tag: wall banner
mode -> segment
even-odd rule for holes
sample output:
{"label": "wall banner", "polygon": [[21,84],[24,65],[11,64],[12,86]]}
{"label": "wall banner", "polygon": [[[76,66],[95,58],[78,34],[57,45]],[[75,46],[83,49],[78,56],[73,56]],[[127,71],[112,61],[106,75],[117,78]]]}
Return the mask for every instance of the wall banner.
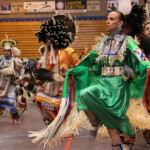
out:
{"label": "wall banner", "polygon": [[117,10],[118,8],[118,4],[119,6],[118,1],[119,0],[108,0],[107,3],[107,10],[108,12]]}
{"label": "wall banner", "polygon": [[11,12],[14,13],[24,12],[24,3],[11,3]]}
{"label": "wall banner", "polygon": [[[107,10],[108,12],[118,10],[119,4],[118,0],[107,0]],[[139,0],[131,0],[131,5],[135,5],[135,4],[139,5]]]}
{"label": "wall banner", "polygon": [[0,14],[10,14],[11,12],[11,6],[9,2],[1,2],[0,5]]}
{"label": "wall banner", "polygon": [[87,0],[57,0],[56,3],[55,7],[57,12],[62,13],[60,12],[65,13],[83,13],[87,12]]}
{"label": "wall banner", "polygon": [[100,11],[100,1],[96,1],[94,0],[92,1],[87,1],[87,10],[90,11]]}
{"label": "wall banner", "polygon": [[24,13],[54,13],[55,11],[55,1],[44,1],[40,2],[24,2]]}

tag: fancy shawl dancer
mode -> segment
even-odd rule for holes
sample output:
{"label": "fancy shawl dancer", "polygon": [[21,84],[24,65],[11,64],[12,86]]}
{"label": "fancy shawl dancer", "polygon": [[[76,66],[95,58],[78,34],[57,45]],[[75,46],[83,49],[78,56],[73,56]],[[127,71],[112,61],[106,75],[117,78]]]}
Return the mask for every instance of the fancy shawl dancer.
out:
{"label": "fancy shawl dancer", "polygon": [[17,103],[16,92],[16,84],[18,81],[20,82],[23,76],[24,72],[23,66],[22,65],[22,61],[19,59],[14,57],[14,55],[20,56],[20,50],[16,47],[15,47],[17,44],[15,40],[9,39],[8,38],[7,33],[6,35],[6,39],[2,40],[1,45],[3,50],[3,54],[0,58],[0,106],[3,107],[10,108],[11,119],[10,123],[21,123],[20,118],[17,107],[18,101]]}
{"label": "fancy shawl dancer", "polygon": [[68,71],[65,80],[63,91],[63,98],[67,98],[67,91],[69,90],[68,83],[68,78],[70,73],[74,75],[72,77],[75,84],[75,101],[77,101],[78,106],[78,110],[84,110],[91,124],[91,128],[89,134],[89,139],[94,140],[97,134],[99,126],[103,123],[107,128],[108,132],[112,142],[112,148],[116,150],[122,150],[122,145],[120,137],[118,134],[118,131],[124,133],[130,137],[134,138],[135,134],[134,130],[132,126],[137,126],[141,129],[150,129],[150,117],[143,104],[143,98],[149,96],[149,90],[150,84],[146,81],[150,78],[149,74],[150,62],[143,61],[145,56],[138,46],[131,37],[120,33],[121,31],[121,27],[124,22],[124,18],[123,14],[117,11],[109,13],[106,23],[106,27],[109,32],[109,34],[103,38],[101,42],[98,43],[90,53],[79,65],[72,69]]}
{"label": "fancy shawl dancer", "polygon": [[[76,26],[69,14],[56,14],[50,19],[41,24],[41,31],[35,34],[39,38],[39,42],[43,42],[46,44],[40,48],[44,51],[43,55],[38,63],[38,67],[37,76],[40,76],[40,80],[44,82],[40,91],[36,94],[35,99],[38,107],[42,115],[44,122],[49,126],[39,132],[31,132],[30,137],[36,137],[32,142],[36,142],[43,138],[44,146],[49,145],[49,147],[53,147],[62,138],[64,131],[64,122],[70,123],[65,120],[70,112],[72,108],[72,101],[68,99],[72,97],[71,92],[71,88],[67,98],[62,99],[62,91],[64,79],[67,70],[73,67],[79,63],[79,59],[73,48],[69,47],[74,40],[76,35]],[[55,81],[47,82],[45,83],[47,70],[57,73],[53,75]]]}

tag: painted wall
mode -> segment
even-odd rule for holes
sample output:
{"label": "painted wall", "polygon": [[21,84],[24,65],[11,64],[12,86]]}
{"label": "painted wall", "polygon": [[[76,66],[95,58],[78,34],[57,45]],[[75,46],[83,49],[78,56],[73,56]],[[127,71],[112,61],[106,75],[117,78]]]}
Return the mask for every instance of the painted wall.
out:
{"label": "painted wall", "polygon": [[[107,14],[107,0],[99,0],[100,2],[100,11],[92,11],[85,13],[80,13],[70,14],[74,17],[77,16],[81,17],[79,16],[106,16]],[[10,13],[12,14],[4,15],[0,15],[0,18],[39,18],[46,17],[50,17],[54,14],[32,14],[16,13]],[[0,2],[27,2],[27,0],[4,0],[0,0]],[[144,0],[139,0],[140,5],[143,5],[144,4]],[[32,2],[35,1],[39,1],[39,0],[30,0],[30,1],[28,0],[29,2],[32,1]],[[44,0],[40,0],[41,3],[41,1],[46,1]],[[48,1],[52,1],[54,0],[50,0]],[[90,0],[88,1],[92,1],[94,0]]]}

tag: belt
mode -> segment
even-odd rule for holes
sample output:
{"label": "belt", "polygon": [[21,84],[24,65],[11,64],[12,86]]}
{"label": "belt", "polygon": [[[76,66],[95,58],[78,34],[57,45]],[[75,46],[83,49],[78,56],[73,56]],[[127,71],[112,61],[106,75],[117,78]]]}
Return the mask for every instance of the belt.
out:
{"label": "belt", "polygon": [[125,74],[124,69],[124,67],[122,66],[115,66],[113,67],[102,67],[102,76],[107,77],[121,76]]}

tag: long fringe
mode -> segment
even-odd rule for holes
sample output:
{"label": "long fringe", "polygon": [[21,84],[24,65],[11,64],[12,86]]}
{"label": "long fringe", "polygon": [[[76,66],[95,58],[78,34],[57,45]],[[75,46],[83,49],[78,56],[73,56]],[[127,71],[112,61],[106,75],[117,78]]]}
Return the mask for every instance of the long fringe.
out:
{"label": "long fringe", "polygon": [[84,126],[86,122],[87,118],[83,111],[78,112],[77,109],[77,105],[78,104],[74,103],[73,109],[72,109],[70,114],[68,118],[67,119],[66,124],[65,122],[64,134],[66,134],[71,135],[71,134],[75,135],[79,135],[79,133],[80,127],[84,127]]}
{"label": "long fringe", "polygon": [[130,104],[128,109],[127,114],[129,118],[129,119],[133,126],[137,126],[138,128],[142,130],[146,129],[150,129],[150,116],[145,107],[143,103],[143,99],[142,98],[140,99],[130,99]]}
{"label": "long fringe", "polygon": [[[142,98],[140,99],[130,99],[130,103],[127,113],[126,113],[129,118],[130,121],[133,126],[133,127],[137,127],[141,130],[150,129],[150,116],[143,103],[143,99]],[[98,141],[108,136],[107,128],[104,125],[98,129],[98,132],[96,140]],[[82,126],[88,130],[89,130],[91,126],[87,118],[82,116],[84,118],[84,122],[82,122]]]}
{"label": "long fringe", "polygon": [[[60,117],[60,113],[64,113],[63,112],[61,109],[60,112],[57,116],[57,117],[49,126],[42,130],[38,132],[34,132],[30,131],[29,137],[35,138],[31,141],[34,143],[35,143],[42,140],[42,142],[40,143],[44,144],[43,148],[45,148],[46,144],[50,149],[52,149],[59,144],[60,144],[61,139],[68,135],[75,135],[79,134],[79,130],[81,126],[84,126],[87,119],[83,111],[78,112],[77,109],[77,105],[78,104],[74,103],[73,107],[70,113],[65,122],[63,122],[57,119],[61,118]],[[62,114],[61,114],[62,116],[64,115]],[[57,122],[59,121],[59,123]],[[56,133],[57,131],[57,135]]]}
{"label": "long fringe", "polygon": [[[74,135],[78,135],[81,129],[80,127],[86,128],[88,131],[90,128],[90,124],[86,116],[83,111],[78,112],[77,109],[77,105],[75,102],[72,109],[70,113],[65,122],[64,121],[64,117],[67,111],[65,107],[67,104],[65,99],[62,99],[63,102],[61,104],[60,110],[56,118],[49,126],[42,130],[38,132],[32,132],[30,131],[29,137],[35,138],[31,141],[34,143],[35,143],[42,140],[42,142],[40,143],[44,144],[43,148],[45,148],[47,144],[49,148],[52,149],[59,144],[60,144],[61,139],[65,137],[65,135],[69,135],[73,134]],[[150,129],[150,123],[149,125],[150,120],[150,116],[148,112],[146,110],[143,104],[142,98],[140,99],[130,99],[130,105],[127,112],[129,119],[133,126],[137,126],[138,128],[142,130],[146,129]],[[104,125],[103,126],[99,128],[98,133],[96,140],[99,140],[108,136],[107,129]]]}
{"label": "long fringe", "polygon": [[43,148],[45,148],[47,144],[50,147],[48,148],[53,148],[53,147],[58,144],[57,143],[58,139],[60,140],[62,138],[58,136],[60,135],[59,133],[61,132],[60,127],[62,128],[61,124],[62,125],[63,124],[65,117],[68,107],[69,101],[69,97],[65,98],[62,98],[62,102],[61,102],[59,111],[57,117],[55,119],[49,126],[38,132],[29,131],[29,135],[28,136],[35,139],[32,140],[33,143],[35,143],[42,140],[42,142],[40,143],[44,144]]}

